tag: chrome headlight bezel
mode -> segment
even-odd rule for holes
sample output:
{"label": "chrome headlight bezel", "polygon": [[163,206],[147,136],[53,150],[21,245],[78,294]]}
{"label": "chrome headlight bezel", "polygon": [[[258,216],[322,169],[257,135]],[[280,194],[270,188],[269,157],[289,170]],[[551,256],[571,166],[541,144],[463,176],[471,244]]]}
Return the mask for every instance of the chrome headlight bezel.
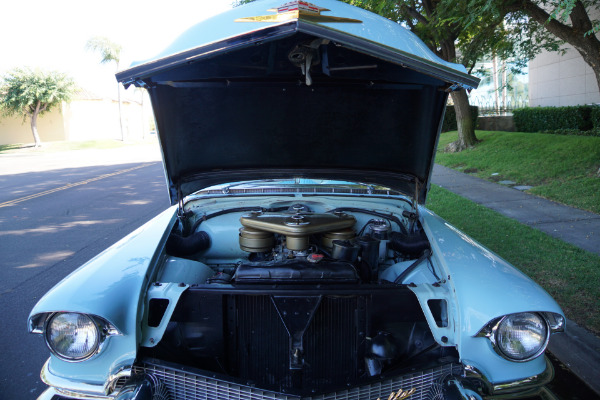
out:
{"label": "chrome headlight bezel", "polygon": [[[522,312],[520,313],[508,314],[490,321],[475,337],[486,337],[490,340],[492,347],[496,353],[505,359],[514,362],[527,362],[535,359],[542,355],[546,349],[552,333],[559,332],[564,330],[564,318],[561,314],[537,312]],[[525,358],[513,358],[503,350],[501,346],[498,342],[498,336],[501,325],[509,319],[524,314],[531,314],[538,318],[544,324],[545,332],[545,336],[537,351],[531,355]]]}
{"label": "chrome headlight bezel", "polygon": [[[99,317],[83,313],[73,312],[54,312],[45,315],[43,327],[43,331],[39,333],[39,330],[32,330],[32,332],[43,334],[46,345],[54,356],[66,362],[81,362],[92,358],[99,354],[103,347],[107,338],[110,336],[119,334],[119,332],[110,324]],[[91,346],[90,350],[80,357],[70,357],[60,353],[52,344],[49,338],[50,330],[50,325],[55,318],[66,314],[72,314],[85,317],[89,320],[96,332],[96,340],[93,346]]]}

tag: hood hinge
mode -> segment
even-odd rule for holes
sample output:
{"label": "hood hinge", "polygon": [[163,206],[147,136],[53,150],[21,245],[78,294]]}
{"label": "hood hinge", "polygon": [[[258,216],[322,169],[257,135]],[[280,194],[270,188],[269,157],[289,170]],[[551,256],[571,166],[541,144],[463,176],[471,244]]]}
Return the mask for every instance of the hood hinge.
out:
{"label": "hood hinge", "polygon": [[414,212],[414,217],[411,221],[410,231],[413,232],[416,226],[416,222],[420,219],[419,212],[419,199],[420,187],[420,183],[419,179],[415,176],[415,190],[413,206]]}
{"label": "hood hinge", "polygon": [[179,219],[182,220],[185,218],[184,205],[183,195],[181,190],[181,186],[177,184],[177,189],[178,209],[177,214]]}

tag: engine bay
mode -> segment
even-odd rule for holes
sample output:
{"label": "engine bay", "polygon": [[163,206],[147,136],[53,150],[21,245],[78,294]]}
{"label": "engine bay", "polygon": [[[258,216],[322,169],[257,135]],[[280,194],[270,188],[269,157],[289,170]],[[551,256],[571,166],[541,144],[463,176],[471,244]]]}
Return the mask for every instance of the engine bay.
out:
{"label": "engine bay", "polygon": [[[440,280],[431,260],[430,244],[409,202],[380,202],[377,208],[372,201],[358,199],[347,203],[312,200],[302,202],[292,199],[278,202],[233,202],[232,207],[210,210],[205,201],[187,203],[186,214],[173,228],[166,245],[163,265],[155,285],[176,282],[190,287],[183,291],[172,312],[168,314],[169,300],[155,297],[148,302],[148,327],[166,325],[161,340],[147,342],[140,355],[186,365],[283,392],[301,392],[307,388],[320,391],[381,377],[421,363],[432,363],[442,357],[456,357],[455,348],[441,346],[435,341],[417,298],[407,285],[416,282],[435,282]],[[445,301],[431,304],[441,325],[446,317]]]}
{"label": "engine bay", "polygon": [[[216,275],[207,278],[207,282],[230,283],[315,283],[334,282],[363,283],[376,282],[383,278],[388,280],[406,267],[406,262],[419,259],[429,248],[429,244],[414,212],[403,210],[396,214],[384,209],[371,209],[355,207],[329,207],[319,202],[301,203],[289,202],[289,205],[274,204],[269,207],[258,206],[223,209],[213,213],[197,214],[192,205],[187,220],[176,227],[169,238],[166,248],[168,256],[179,257],[200,262],[209,267]],[[382,273],[393,266],[394,272]]]}

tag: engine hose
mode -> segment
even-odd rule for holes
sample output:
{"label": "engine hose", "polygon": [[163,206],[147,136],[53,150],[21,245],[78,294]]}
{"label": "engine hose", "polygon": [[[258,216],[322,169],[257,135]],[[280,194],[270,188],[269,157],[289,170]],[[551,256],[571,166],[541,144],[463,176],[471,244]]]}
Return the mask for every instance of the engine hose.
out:
{"label": "engine hose", "polygon": [[209,219],[222,215],[230,213],[238,212],[259,211],[264,211],[264,208],[260,207],[240,207],[236,208],[233,208],[219,211],[211,214],[205,215],[196,220],[190,231],[192,236],[201,223]]}
{"label": "engine hose", "polygon": [[189,256],[206,249],[210,246],[210,236],[205,231],[200,231],[185,237],[175,234],[171,234],[168,239],[166,245],[166,250],[168,254],[180,257]]}
{"label": "engine hose", "polygon": [[390,237],[389,248],[400,253],[412,255],[421,254],[424,250],[429,249],[429,242],[423,231],[421,229],[419,232],[412,235],[407,235],[401,232],[391,232]]}
{"label": "engine hose", "polygon": [[414,262],[405,270],[400,274],[398,275],[394,281],[395,284],[403,284],[403,282],[408,275],[415,269],[425,260],[429,257],[431,256],[431,252],[429,250],[425,250],[422,256]]}

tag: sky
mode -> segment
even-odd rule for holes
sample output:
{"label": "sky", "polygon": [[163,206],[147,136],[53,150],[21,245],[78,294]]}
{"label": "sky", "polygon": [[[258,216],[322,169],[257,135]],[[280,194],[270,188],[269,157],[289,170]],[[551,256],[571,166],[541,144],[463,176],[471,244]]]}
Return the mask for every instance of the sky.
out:
{"label": "sky", "polygon": [[85,49],[86,41],[95,36],[104,36],[123,46],[120,69],[125,69],[134,61],[149,59],[169,45],[177,36],[196,23],[231,8],[232,0],[105,0],[93,2],[82,0],[4,0],[0,6],[0,11],[3,16],[0,26],[0,75],[16,67],[30,67],[67,73],[82,87],[96,94],[107,96],[116,95],[115,64],[100,64],[100,55]]}

